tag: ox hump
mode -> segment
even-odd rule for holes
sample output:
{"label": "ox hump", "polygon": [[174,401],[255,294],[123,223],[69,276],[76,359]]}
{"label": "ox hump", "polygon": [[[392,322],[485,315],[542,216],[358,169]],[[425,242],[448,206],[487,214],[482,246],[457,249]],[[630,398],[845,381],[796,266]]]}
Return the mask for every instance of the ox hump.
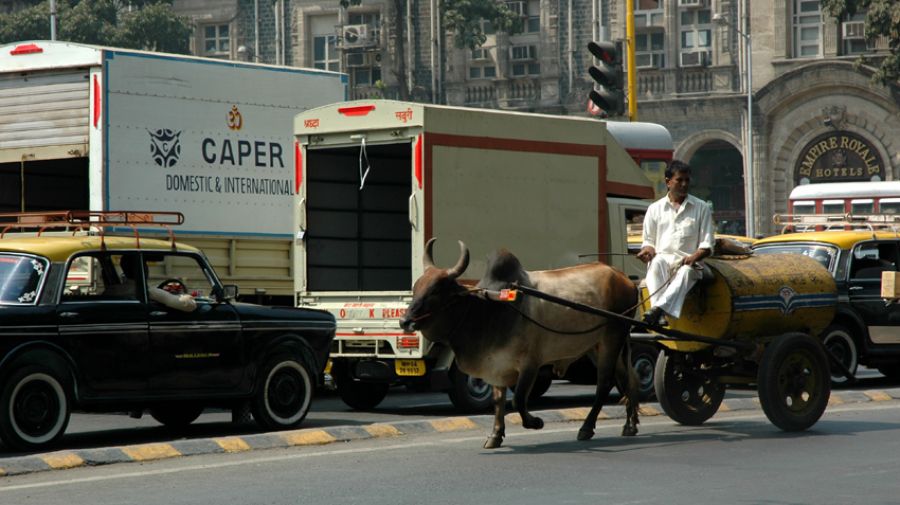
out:
{"label": "ox hump", "polygon": [[506,249],[501,249],[491,254],[488,258],[487,267],[484,276],[477,286],[488,289],[499,289],[507,287],[510,283],[517,282],[524,285],[530,285],[528,273],[524,269],[521,263],[516,256]]}

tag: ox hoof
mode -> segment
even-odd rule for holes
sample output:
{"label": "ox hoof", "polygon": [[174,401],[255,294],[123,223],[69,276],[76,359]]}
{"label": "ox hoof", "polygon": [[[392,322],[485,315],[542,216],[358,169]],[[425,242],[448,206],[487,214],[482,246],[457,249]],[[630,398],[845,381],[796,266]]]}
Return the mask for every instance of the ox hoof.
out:
{"label": "ox hoof", "polygon": [[537,417],[534,417],[527,421],[523,421],[523,427],[527,429],[531,429],[538,430],[542,429],[544,427],[544,423],[542,419]]}
{"label": "ox hoof", "polygon": [[492,449],[499,448],[502,443],[502,437],[496,436],[489,436],[484,445],[484,449]]}
{"label": "ox hoof", "polygon": [[582,441],[586,441],[592,439],[594,435],[594,431],[592,430],[582,429],[578,431],[577,440]]}
{"label": "ox hoof", "polygon": [[622,436],[635,436],[638,432],[638,431],[637,427],[633,426],[624,426],[622,432]]}

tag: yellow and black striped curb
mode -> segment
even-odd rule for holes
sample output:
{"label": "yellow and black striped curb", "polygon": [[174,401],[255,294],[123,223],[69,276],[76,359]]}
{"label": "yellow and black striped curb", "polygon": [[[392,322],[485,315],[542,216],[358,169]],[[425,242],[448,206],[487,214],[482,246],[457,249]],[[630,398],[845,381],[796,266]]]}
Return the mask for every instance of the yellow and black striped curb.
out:
{"label": "yellow and black striped curb", "polygon": [[[314,428],[289,431],[144,444],[107,448],[65,450],[51,453],[5,458],[0,457],[0,477],[46,471],[131,462],[139,462],[195,455],[222,453],[238,453],[256,450],[320,445],[358,440],[395,437],[414,434],[440,433],[479,430],[490,431],[494,419],[491,415],[472,416],[372,424],[360,426],[343,426],[318,429]],[[833,405],[900,400],[900,388],[883,390],[859,391],[844,391],[832,393],[829,404]],[[587,407],[535,411],[546,423],[559,422],[581,422],[591,410]],[[759,409],[759,399],[749,398],[725,399],[718,412]],[[620,405],[607,405],[601,412],[599,420],[624,418],[624,407]],[[664,415],[658,403],[646,403],[641,408],[641,416],[655,416]],[[509,413],[505,419],[509,425],[519,425],[522,421],[517,413]]]}

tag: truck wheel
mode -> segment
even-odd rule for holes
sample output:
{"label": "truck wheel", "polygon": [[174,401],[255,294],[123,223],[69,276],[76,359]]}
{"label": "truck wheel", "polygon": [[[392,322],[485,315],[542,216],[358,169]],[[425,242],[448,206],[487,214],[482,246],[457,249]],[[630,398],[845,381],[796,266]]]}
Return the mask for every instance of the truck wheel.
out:
{"label": "truck wheel", "polygon": [[281,355],[269,361],[262,371],[252,407],[253,417],[262,428],[273,430],[289,429],[298,426],[308,414],[313,394],[313,381],[306,365],[295,357],[287,355]]}
{"label": "truck wheel", "polygon": [[632,344],[631,355],[632,365],[638,377],[639,394],[641,401],[647,401],[653,398],[655,392],[654,385],[655,368],[659,352],[655,347],[638,344]]}
{"label": "truck wheel", "polygon": [[493,407],[493,397],[492,386],[481,379],[472,377],[460,371],[455,366],[451,371],[451,388],[448,392],[449,397],[453,405],[460,411],[464,413],[474,413],[487,411]]}
{"label": "truck wheel", "polygon": [[691,355],[683,353],[671,353],[661,352],[657,359],[654,371],[654,379],[655,391],[661,407],[670,418],[680,424],[694,426],[702,424],[717,412],[725,395],[725,386],[712,381],[699,364],[695,364]]}
{"label": "truck wheel", "polygon": [[758,375],[758,386],[760,403],[768,419],[776,426],[785,431],[802,431],[816,423],[826,409],[830,396],[831,384],[828,360],[823,346],[819,341],[805,334],[799,333],[789,333],[776,338],[766,347],[761,360]]}
{"label": "truck wheel", "polygon": [[353,378],[345,364],[339,363],[335,363],[332,370],[338,393],[344,403],[354,409],[363,411],[372,409],[379,405],[384,399],[387,396],[390,384],[383,382],[365,382]]}
{"label": "truck wheel", "polygon": [[[823,344],[827,351],[842,364],[855,376],[858,366],[858,349],[855,341],[849,330],[845,326],[838,324],[831,324],[823,333]],[[849,379],[840,371],[831,366],[831,381],[833,385],[840,385],[848,383]]]}
{"label": "truck wheel", "polygon": [[44,448],[59,439],[64,433],[70,418],[70,409],[67,392],[68,384],[65,376],[52,368],[37,364],[29,364],[17,369],[4,378],[0,398],[0,436],[10,448],[22,451],[30,451]]}
{"label": "truck wheel", "polygon": [[170,403],[172,404],[158,405],[152,408],[149,413],[155,420],[168,428],[177,429],[185,428],[195,421],[202,413],[205,408],[201,405],[195,405],[180,403]]}

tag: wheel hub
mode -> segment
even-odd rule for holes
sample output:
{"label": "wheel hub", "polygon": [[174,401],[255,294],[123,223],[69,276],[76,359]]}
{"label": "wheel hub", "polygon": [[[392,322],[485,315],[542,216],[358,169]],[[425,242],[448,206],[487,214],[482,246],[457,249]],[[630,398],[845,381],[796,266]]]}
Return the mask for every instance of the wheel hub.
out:
{"label": "wheel hub", "polygon": [[47,385],[40,383],[32,383],[22,390],[15,400],[14,413],[16,423],[22,431],[32,436],[38,436],[44,434],[52,425],[55,420],[54,412],[59,408],[53,391]]}

